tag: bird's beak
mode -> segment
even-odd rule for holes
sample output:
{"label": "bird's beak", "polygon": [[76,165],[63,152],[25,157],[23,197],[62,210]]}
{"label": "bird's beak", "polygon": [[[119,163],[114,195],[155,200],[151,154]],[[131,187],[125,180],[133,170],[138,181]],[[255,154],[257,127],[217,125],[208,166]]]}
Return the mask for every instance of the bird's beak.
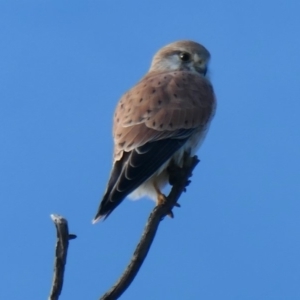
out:
{"label": "bird's beak", "polygon": [[207,66],[204,67],[197,64],[195,64],[195,66],[194,66],[196,71],[204,76],[206,75],[207,71]]}

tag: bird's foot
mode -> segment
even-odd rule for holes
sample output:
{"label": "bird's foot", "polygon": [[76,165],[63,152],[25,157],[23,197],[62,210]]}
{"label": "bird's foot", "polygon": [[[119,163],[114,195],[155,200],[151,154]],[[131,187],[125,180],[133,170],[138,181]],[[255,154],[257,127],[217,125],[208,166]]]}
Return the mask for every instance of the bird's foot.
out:
{"label": "bird's foot", "polygon": [[167,199],[165,195],[160,192],[157,194],[157,205],[162,205],[166,203]]}
{"label": "bird's foot", "polygon": [[[167,199],[167,198],[164,194],[163,195],[160,191],[157,196],[157,201],[156,205],[158,206],[159,205],[164,205],[166,203]],[[170,218],[174,218],[174,215],[171,209],[167,214]]]}

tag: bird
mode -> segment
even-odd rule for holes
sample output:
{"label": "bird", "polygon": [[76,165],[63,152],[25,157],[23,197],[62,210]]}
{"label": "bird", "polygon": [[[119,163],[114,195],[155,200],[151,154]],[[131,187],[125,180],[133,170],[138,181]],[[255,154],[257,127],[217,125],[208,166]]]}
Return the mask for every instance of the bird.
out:
{"label": "bird", "polygon": [[168,167],[172,164],[182,166],[184,154],[193,155],[203,142],[216,109],[216,97],[207,72],[211,53],[202,45],[192,40],[180,40],[167,45],[160,49],[154,56],[149,70],[139,82],[122,96],[115,109],[113,124],[113,136],[114,142],[113,165],[105,192],[93,222],[95,223],[102,219],[106,219],[113,211],[126,197],[139,198],[146,196],[156,201],[157,206],[163,204],[166,198],[161,190],[168,184],[169,176]]}

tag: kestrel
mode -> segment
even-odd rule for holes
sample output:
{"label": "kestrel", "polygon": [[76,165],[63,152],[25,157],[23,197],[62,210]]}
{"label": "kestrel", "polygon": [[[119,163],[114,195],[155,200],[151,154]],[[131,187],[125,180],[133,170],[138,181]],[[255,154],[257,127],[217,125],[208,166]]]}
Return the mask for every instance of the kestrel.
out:
{"label": "kestrel", "polygon": [[201,144],[207,132],[216,107],[216,101],[212,86],[209,80],[206,76],[210,54],[204,46],[192,41],[178,41],[165,46],[155,54],[149,71],[134,87],[124,94],[117,105],[114,116],[113,132],[114,142],[114,153],[113,166],[105,193],[93,222],[105,218],[130,194],[135,198],[147,196],[157,201],[158,205],[164,203],[165,197],[161,190],[169,181],[168,166],[172,163],[181,167],[185,151],[193,155]]}

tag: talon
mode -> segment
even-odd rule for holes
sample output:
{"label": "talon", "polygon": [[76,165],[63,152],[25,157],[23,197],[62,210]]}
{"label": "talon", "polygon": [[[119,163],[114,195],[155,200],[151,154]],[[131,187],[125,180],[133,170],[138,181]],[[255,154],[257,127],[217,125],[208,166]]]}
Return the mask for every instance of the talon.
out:
{"label": "talon", "polygon": [[172,211],[168,212],[170,213],[167,213],[168,216],[173,219],[174,217],[174,215]]}
{"label": "talon", "polygon": [[185,186],[187,187],[191,182],[191,180],[187,180]]}

